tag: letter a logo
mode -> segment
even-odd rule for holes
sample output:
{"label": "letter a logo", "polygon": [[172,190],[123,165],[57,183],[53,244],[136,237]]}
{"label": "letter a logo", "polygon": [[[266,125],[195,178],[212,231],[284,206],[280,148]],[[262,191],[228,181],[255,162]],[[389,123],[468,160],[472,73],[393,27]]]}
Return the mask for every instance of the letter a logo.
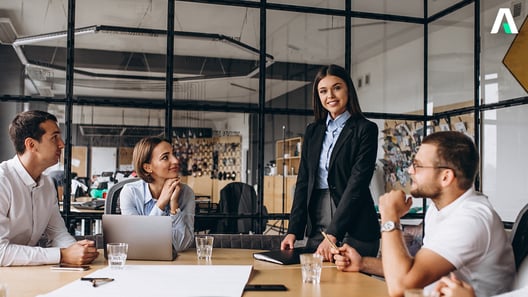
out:
{"label": "letter a logo", "polygon": [[518,30],[515,23],[511,12],[509,8],[499,8],[496,18],[490,33],[493,34],[497,34],[500,28],[501,27],[501,23],[504,18],[506,18],[506,22],[502,24],[502,26],[506,34],[518,34]]}

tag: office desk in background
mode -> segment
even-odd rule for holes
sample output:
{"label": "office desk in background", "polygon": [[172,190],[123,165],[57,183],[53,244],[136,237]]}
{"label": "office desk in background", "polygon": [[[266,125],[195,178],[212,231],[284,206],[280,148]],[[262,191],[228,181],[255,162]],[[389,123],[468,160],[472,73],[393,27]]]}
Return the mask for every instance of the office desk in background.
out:
{"label": "office desk in background", "polygon": [[[383,297],[388,296],[386,284],[382,281],[360,273],[347,273],[338,271],[332,263],[325,263],[321,276],[321,283],[318,285],[302,283],[300,265],[283,266],[271,263],[254,260],[252,254],[258,250],[234,249],[221,249],[215,248],[213,252],[212,265],[254,265],[248,284],[284,284],[289,290],[285,292],[244,292],[243,297],[281,296],[285,297],[336,296],[361,297]],[[51,271],[50,265],[42,266],[14,267],[0,267],[0,281],[8,286],[8,297],[34,297],[40,294],[48,293],[95,271],[108,266],[101,252],[100,257],[93,262],[89,271]],[[193,248],[181,253],[174,261],[126,261],[131,265],[197,265],[196,252]],[[152,284],[149,280],[145,279],[145,285]],[[206,286],[207,280],[203,280]],[[89,288],[95,290],[98,288]]]}
{"label": "office desk in background", "polygon": [[[75,207],[74,205],[79,204],[84,202],[71,202],[70,208],[70,212],[75,214],[76,218],[80,220],[80,229],[81,235],[91,235],[98,234],[102,233],[101,218],[104,213],[104,209],[80,209]],[[63,213],[63,205],[60,201],[59,205],[61,213]]]}

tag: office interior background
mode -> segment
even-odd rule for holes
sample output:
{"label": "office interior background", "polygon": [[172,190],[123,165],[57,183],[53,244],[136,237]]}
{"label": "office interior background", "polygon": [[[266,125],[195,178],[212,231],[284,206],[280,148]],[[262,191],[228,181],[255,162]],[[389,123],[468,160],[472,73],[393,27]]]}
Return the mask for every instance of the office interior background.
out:
{"label": "office interior background", "polygon": [[[518,212],[526,203],[528,195],[528,162],[526,157],[528,100],[525,89],[502,62],[517,34],[490,33],[499,8],[509,8],[519,30],[528,13],[527,0],[500,1],[410,0],[388,1],[350,0],[214,1],[108,0],[1,0],[0,5],[0,103],[0,158],[5,161],[15,155],[6,130],[15,113],[29,109],[47,110],[58,117],[67,145],[61,165],[70,179],[72,172],[89,179],[104,172],[131,171],[130,159],[131,149],[140,138],[149,135],[164,135],[175,144],[189,183],[215,197],[222,186],[232,181],[242,181],[256,187],[258,200],[272,213],[289,212],[300,152],[298,146],[307,124],[313,120],[311,83],[320,65],[336,64],[346,67],[353,78],[361,106],[367,117],[377,123],[380,131],[378,162],[371,187],[374,197],[392,188],[406,188],[410,183],[405,171],[424,134],[442,130],[457,130],[469,134],[479,147],[482,159],[476,187],[487,195],[505,222],[513,222]],[[65,218],[74,220],[76,216],[65,203]]]}

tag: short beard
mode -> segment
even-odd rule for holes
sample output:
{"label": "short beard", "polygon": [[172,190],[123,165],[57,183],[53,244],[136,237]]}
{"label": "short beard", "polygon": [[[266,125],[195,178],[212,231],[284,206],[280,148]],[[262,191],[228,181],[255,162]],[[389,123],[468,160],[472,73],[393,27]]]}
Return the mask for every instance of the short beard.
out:
{"label": "short beard", "polygon": [[411,190],[411,195],[416,198],[427,198],[434,199],[440,196],[441,192],[441,187],[440,187],[436,185],[428,185],[430,186],[422,187],[419,186],[415,189]]}

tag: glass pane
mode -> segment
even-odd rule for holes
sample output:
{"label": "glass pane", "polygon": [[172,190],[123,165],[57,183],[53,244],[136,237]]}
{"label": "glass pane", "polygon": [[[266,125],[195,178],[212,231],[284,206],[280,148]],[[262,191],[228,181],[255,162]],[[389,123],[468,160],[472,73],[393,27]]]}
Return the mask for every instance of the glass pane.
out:
{"label": "glass pane", "polygon": [[399,113],[414,113],[419,110],[423,110],[423,26],[409,23],[377,21],[357,19],[353,21],[352,41],[352,75],[363,111],[368,112]]}
{"label": "glass pane", "polygon": [[526,116],[528,112],[528,105],[519,106],[489,111],[485,111],[483,117],[482,150],[482,191],[487,195],[503,221],[514,222],[519,211],[526,203],[526,197],[528,197],[528,182],[526,172],[528,165],[525,149],[528,145],[525,128],[528,124]]}
{"label": "glass pane", "polygon": [[[263,190],[264,196],[264,203],[269,213],[279,214],[290,213],[298,172],[302,150],[302,145],[306,126],[315,120],[313,116],[279,115],[266,115],[265,120],[264,173],[265,173]],[[272,230],[280,232],[285,230],[288,226],[288,222],[283,220],[273,220],[268,223],[273,226]]]}
{"label": "glass pane", "polygon": [[0,66],[2,70],[0,74],[0,94],[43,96],[47,97],[64,96],[64,89],[57,88],[55,84],[57,77],[54,67],[65,67],[66,53],[59,48],[66,48],[66,39],[53,38],[46,44],[36,44],[37,40],[42,39],[38,35],[65,30],[67,23],[67,8],[60,1],[49,3],[36,0],[25,1],[22,5],[20,1],[7,0],[2,2],[2,14],[0,18],[0,24],[2,28],[2,35],[0,39]]}
{"label": "glass pane", "polygon": [[[376,200],[384,193],[393,189],[403,189],[408,193],[410,190],[410,177],[407,171],[410,164],[420,145],[423,138],[423,122],[417,121],[389,120],[381,121],[377,120],[380,131],[379,137],[381,142],[379,156],[373,183],[377,183],[377,186],[371,188],[372,192],[377,191],[379,195],[373,195]],[[383,176],[383,182],[380,181],[379,175]],[[381,169],[382,173],[378,173]]]}
{"label": "glass pane", "polygon": [[[499,8],[510,7],[501,3],[493,4],[488,2],[484,2],[482,7],[481,22],[483,23],[481,27],[481,44],[482,48],[481,67],[480,71],[484,82],[481,86],[481,96],[485,104],[495,103],[504,100],[526,96],[526,91],[515,77],[521,78],[523,69],[516,68],[515,75],[505,66],[506,56],[510,49],[513,45],[514,39],[517,40],[515,47],[523,43],[521,35],[511,34],[506,34],[502,27],[497,34],[491,34],[490,31],[498,14]],[[519,13],[515,13],[514,20],[519,31],[527,13],[527,9],[521,9]],[[526,50],[521,50],[520,60],[524,59]],[[513,67],[522,63],[515,62],[517,54],[513,58]],[[515,12],[511,9],[512,14]],[[521,74],[518,73],[521,69]]]}
{"label": "glass pane", "polygon": [[423,0],[410,0],[388,1],[381,1],[359,0],[352,0],[352,10],[354,11],[375,13],[382,14],[399,15],[403,16],[418,17],[422,18],[424,13],[423,12],[424,9]]}
{"label": "glass pane", "polygon": [[193,185],[194,192],[202,196],[210,196],[215,203],[219,202],[219,191],[227,184],[235,181],[254,184],[253,180],[258,168],[253,168],[256,164],[252,164],[247,154],[251,154],[253,159],[257,157],[256,151],[257,147],[252,140],[259,136],[252,131],[256,131],[249,114],[241,113],[215,112],[173,111],[173,135],[172,139],[175,151],[180,160],[182,175],[186,177],[189,184]]}
{"label": "glass pane", "polygon": [[[85,178],[89,187],[101,190],[109,189],[113,184],[129,176],[133,170],[132,161],[132,151],[135,144],[142,138],[146,136],[163,135],[164,131],[164,111],[156,109],[120,108],[89,106],[74,106],[72,118],[72,154],[71,171],[77,173],[78,177]],[[100,192],[95,196],[104,194]]]}
{"label": "glass pane", "polygon": [[474,91],[474,77],[473,75],[474,67],[473,63],[474,59],[474,32],[473,5],[469,5],[430,24],[429,29],[429,54],[428,58],[429,84],[429,96],[428,101],[436,106],[442,106],[454,109],[473,105]]}
{"label": "glass pane", "polygon": [[[160,99],[165,97],[166,49],[167,3],[162,1],[152,1],[142,0],[129,3],[114,1],[80,1],[76,8],[79,13],[76,14],[76,28],[87,28],[79,33],[75,41],[76,52],[75,63],[76,72],[74,93],[78,96],[105,97],[138,98]],[[103,11],[99,7],[106,7]]]}
{"label": "glass pane", "polygon": [[311,82],[321,65],[334,64],[344,65],[344,31],[342,25],[344,21],[343,17],[338,17],[278,11],[268,11],[267,32],[272,32],[267,40],[267,48],[276,61],[268,68],[266,82],[266,102],[269,107],[311,109]]}
{"label": "glass pane", "polygon": [[267,3],[272,3],[292,5],[305,6],[320,8],[340,9],[344,9],[345,7],[345,1],[341,0],[322,0],[324,1],[318,0],[269,0],[271,1],[267,1]]}
{"label": "glass pane", "polygon": [[[176,79],[174,98],[178,100],[198,100],[254,104],[258,103],[259,44],[260,40],[259,29],[260,23],[259,10],[255,9],[233,6],[177,2],[175,12],[175,26],[177,31],[182,31],[175,36],[174,49],[175,53],[174,74]],[[269,66],[273,61],[273,57],[269,56],[267,60]],[[206,22],[195,20],[207,20]]]}
{"label": "glass pane", "polygon": [[449,0],[439,1],[431,0],[427,0],[428,4],[428,15],[429,17],[434,15],[445,10],[454,5],[463,1],[459,0]]}
{"label": "glass pane", "polygon": [[[16,115],[20,112],[24,110],[24,105],[28,105],[21,102],[0,102],[0,137],[3,141],[3,143],[0,147],[0,162],[6,160],[11,159],[16,154],[14,146],[10,138],[9,133],[9,126]],[[45,107],[40,110],[47,110]]]}

